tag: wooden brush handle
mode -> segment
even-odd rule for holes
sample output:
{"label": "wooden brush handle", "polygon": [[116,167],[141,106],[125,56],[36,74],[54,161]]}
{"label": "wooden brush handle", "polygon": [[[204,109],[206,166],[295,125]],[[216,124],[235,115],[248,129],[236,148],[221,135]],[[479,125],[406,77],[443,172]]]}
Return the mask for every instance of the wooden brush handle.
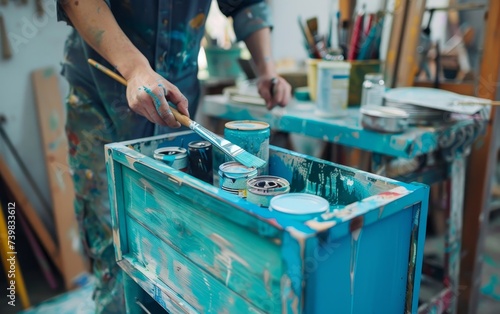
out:
{"label": "wooden brush handle", "polygon": [[[88,59],[88,63],[90,64],[107,75],[125,86],[127,86],[127,81],[123,77],[112,71],[111,70],[92,59]],[[192,120],[188,117],[179,112],[178,110],[170,106],[170,108],[173,114],[177,121],[183,125],[187,127],[189,127],[192,122]]]}
{"label": "wooden brush handle", "polygon": [[42,0],[36,0],[36,11],[38,15],[39,16],[43,16],[44,14],[44,9],[43,5]]}
{"label": "wooden brush handle", "polygon": [[5,59],[10,59],[12,56],[12,52],[9,40],[7,36],[7,33],[3,17],[4,16],[0,15],[0,33],[2,48],[2,58]]}

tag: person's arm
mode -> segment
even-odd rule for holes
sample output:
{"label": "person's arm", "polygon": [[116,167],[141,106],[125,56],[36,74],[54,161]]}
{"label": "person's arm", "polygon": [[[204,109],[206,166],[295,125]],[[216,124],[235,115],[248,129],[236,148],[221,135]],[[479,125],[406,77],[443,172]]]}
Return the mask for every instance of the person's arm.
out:
{"label": "person's arm", "polygon": [[245,42],[251,54],[257,69],[259,77],[258,88],[260,94],[266,102],[267,109],[270,109],[276,105],[285,106],[290,101],[291,95],[291,87],[288,82],[281,77],[277,75],[271,52],[271,43],[270,28],[263,28],[254,32],[246,38]]}
{"label": "person's arm", "polygon": [[60,1],[59,3],[72,24],[87,43],[118,70],[128,83],[127,90],[127,100],[131,109],[154,123],[176,127],[181,126],[172,115],[167,100],[175,104],[180,112],[188,116],[188,101],[176,87],[154,71],[146,58],[132,43],[120,28],[107,4],[101,0],[88,0],[84,1]]}
{"label": "person's arm", "polygon": [[219,7],[224,14],[233,18],[233,22],[234,29],[237,39],[245,41],[248,48],[257,67],[258,74],[259,78],[258,83],[258,89],[260,94],[266,102],[267,108],[271,109],[276,105],[284,106],[289,102],[291,95],[291,87],[285,80],[277,75],[271,52],[271,38],[270,34],[272,26],[271,12],[265,1],[261,0],[244,0],[240,1],[218,0]]}

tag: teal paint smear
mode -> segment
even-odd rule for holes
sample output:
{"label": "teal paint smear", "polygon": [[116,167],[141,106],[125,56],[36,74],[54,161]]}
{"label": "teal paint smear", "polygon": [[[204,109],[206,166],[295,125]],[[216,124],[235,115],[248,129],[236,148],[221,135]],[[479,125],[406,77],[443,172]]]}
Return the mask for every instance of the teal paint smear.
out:
{"label": "teal paint smear", "polygon": [[43,73],[44,78],[46,78],[50,77],[54,75],[54,69],[52,68],[48,68],[44,70]]}
{"label": "teal paint smear", "polygon": [[481,288],[481,292],[485,295],[490,297],[498,301],[500,301],[500,294],[496,294],[495,292],[496,288],[499,284],[499,277],[496,275],[492,275],[488,284]]}
{"label": "teal paint smear", "polygon": [[49,120],[50,129],[53,131],[57,130],[59,123],[59,119],[57,111],[53,110],[50,115]]}
{"label": "teal paint smear", "polygon": [[93,35],[97,45],[100,46],[103,38],[103,36],[105,32],[104,30],[98,30],[96,31],[95,31]]}
{"label": "teal paint smear", "polygon": [[152,90],[145,86],[143,86],[142,89],[152,98],[156,109],[159,114],[160,112],[161,103],[160,99]]}

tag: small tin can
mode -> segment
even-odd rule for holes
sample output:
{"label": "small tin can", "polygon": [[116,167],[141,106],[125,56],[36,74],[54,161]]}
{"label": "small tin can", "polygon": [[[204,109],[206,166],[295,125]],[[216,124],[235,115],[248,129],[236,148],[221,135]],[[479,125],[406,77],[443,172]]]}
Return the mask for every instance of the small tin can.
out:
{"label": "small tin can", "polygon": [[222,164],[219,168],[219,176],[220,188],[226,191],[244,198],[246,198],[247,194],[247,180],[251,179],[257,176],[257,172],[256,168],[252,167],[247,167],[239,163],[234,161],[230,161]]}
{"label": "small tin can", "polygon": [[247,200],[252,203],[262,207],[269,207],[270,202],[273,197],[278,195],[287,194],[290,190],[290,184],[286,179],[274,176],[258,176],[254,178],[247,181]]}
{"label": "small tin can", "polygon": [[248,152],[260,158],[266,162],[264,166],[258,169],[258,174],[263,175],[268,174],[269,149],[270,127],[268,123],[259,121],[245,120],[239,121],[232,121],[225,124],[224,137],[230,142],[239,146]]}
{"label": "small tin can", "polygon": [[162,148],[159,148],[154,151],[154,158],[158,160],[162,161],[172,168],[185,172],[189,171],[188,170],[188,166],[187,149],[180,147],[166,147]]}
{"label": "small tin can", "polygon": [[212,185],[213,181],[213,167],[212,146],[210,142],[206,141],[193,141],[188,144],[189,173],[195,177]]}

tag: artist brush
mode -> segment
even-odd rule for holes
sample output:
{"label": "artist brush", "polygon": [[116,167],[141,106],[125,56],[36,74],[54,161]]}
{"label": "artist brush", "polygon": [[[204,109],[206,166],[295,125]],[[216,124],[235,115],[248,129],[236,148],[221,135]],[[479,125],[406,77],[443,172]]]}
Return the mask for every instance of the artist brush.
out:
{"label": "artist brush", "polygon": [[356,16],[352,32],[351,40],[350,42],[348,56],[348,60],[355,60],[359,51],[360,43],[363,31],[363,27],[364,15],[365,15],[364,10],[364,6],[366,5],[363,5],[363,7],[359,14]]}
{"label": "artist brush", "polygon": [[302,20],[300,16],[298,16],[297,21],[298,19],[299,28],[304,38],[304,44],[305,44],[308,55],[310,58],[314,58],[315,57],[314,54],[313,46],[312,45],[314,44],[311,40],[307,33],[305,28],[302,22]]}
{"label": "artist brush", "polygon": [[[249,153],[240,147],[213,133],[181,113],[175,108],[171,107],[171,110],[175,118],[183,125],[189,128],[226,154],[245,166],[259,168],[265,165],[265,161]],[[92,59],[88,59],[88,63],[125,86],[127,86],[127,82],[124,78]]]}

